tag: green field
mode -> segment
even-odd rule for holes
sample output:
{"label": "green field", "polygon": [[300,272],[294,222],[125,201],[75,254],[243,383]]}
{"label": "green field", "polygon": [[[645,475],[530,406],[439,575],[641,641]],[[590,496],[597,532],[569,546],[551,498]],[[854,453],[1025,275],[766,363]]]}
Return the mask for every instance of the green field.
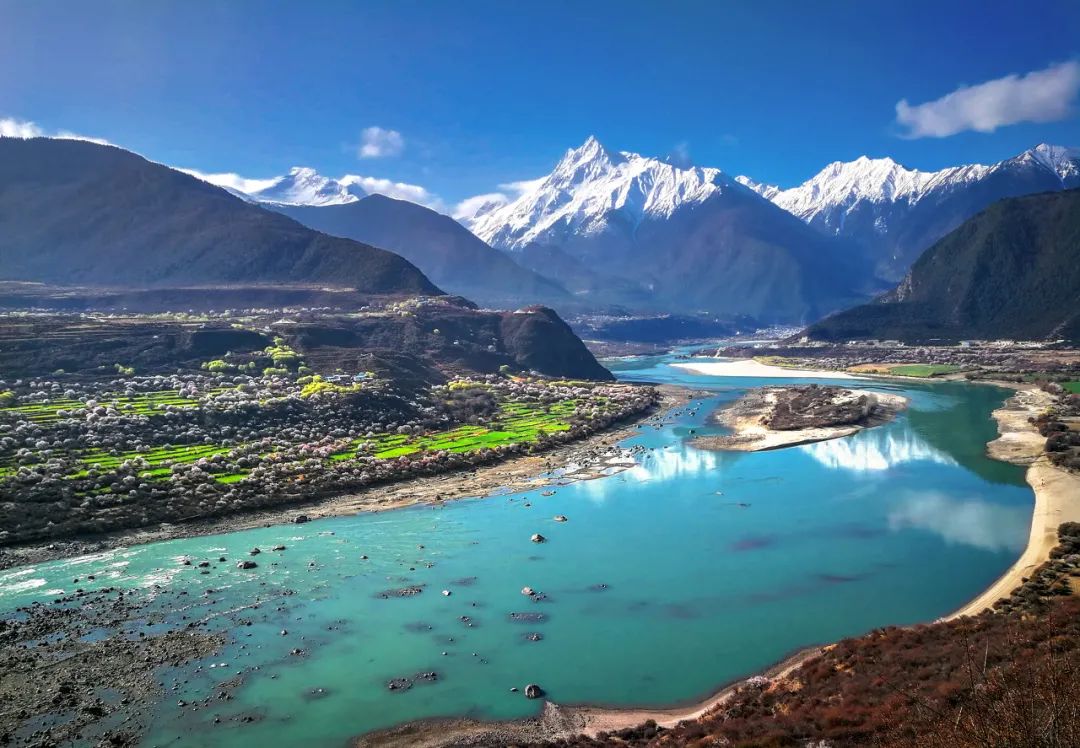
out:
{"label": "green field", "polygon": [[1074,380],[1072,381],[1065,382],[1061,385],[1069,392],[1075,394],[1080,394],[1080,380]]}
{"label": "green field", "polygon": [[355,440],[351,449],[333,455],[332,459],[347,459],[352,457],[357,447],[369,441],[372,445],[372,453],[376,458],[389,459],[424,451],[466,452],[520,442],[535,441],[541,433],[550,433],[569,430],[570,425],[566,420],[575,410],[577,401],[567,400],[546,407],[537,405],[520,403],[508,403],[503,405],[496,429],[470,425],[460,426],[454,429],[418,436],[387,434],[367,439]]}
{"label": "green field", "polygon": [[[175,390],[142,393],[128,397],[105,395],[98,399],[99,405],[115,408],[125,415],[152,415],[170,405],[178,407],[195,407],[199,404],[197,400],[180,397]],[[59,411],[85,408],[84,402],[76,400],[53,400],[47,403],[37,404],[23,404],[0,408],[0,414],[6,413],[25,418],[35,423],[48,423],[62,420]],[[213,392],[223,391],[218,389]]]}
{"label": "green field", "polygon": [[934,364],[907,364],[889,367],[889,372],[893,375],[925,378],[939,375],[955,373],[962,370],[962,367],[954,365]]}
{"label": "green field", "polygon": [[[443,451],[461,453],[518,443],[537,441],[541,435],[570,430],[570,419],[577,406],[577,400],[569,399],[547,405],[514,402],[503,403],[491,426],[466,425],[422,435],[396,434],[387,433],[368,438],[356,438],[344,449],[330,456],[331,461],[351,460],[364,445],[370,445],[362,451],[379,459],[391,459],[427,451]],[[79,461],[66,478],[85,478],[92,468],[105,472],[115,470],[125,461],[140,458],[147,464],[140,476],[155,479],[169,477],[172,465],[188,463],[220,454],[227,454],[246,445],[195,444],[175,446],[159,446],[146,451],[127,451],[114,454],[100,450],[67,453]],[[130,410],[148,413],[158,405],[198,406],[196,401],[177,397],[174,391],[113,399]],[[42,405],[22,405],[4,409],[17,412],[23,417],[36,421],[58,420],[57,411],[67,408],[84,407],[77,401],[61,401]],[[243,480],[247,471],[220,473],[215,479],[221,483],[228,484]],[[16,473],[18,466],[12,463],[0,464],[0,477]],[[100,402],[105,405],[114,401],[104,398]]]}

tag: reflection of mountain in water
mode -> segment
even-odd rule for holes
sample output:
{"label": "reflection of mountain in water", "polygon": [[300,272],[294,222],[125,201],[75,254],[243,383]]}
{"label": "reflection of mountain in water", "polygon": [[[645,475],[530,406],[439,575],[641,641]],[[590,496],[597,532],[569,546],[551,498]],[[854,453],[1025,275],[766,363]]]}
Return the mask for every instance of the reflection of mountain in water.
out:
{"label": "reflection of mountain in water", "polygon": [[930,461],[938,464],[955,465],[956,461],[947,454],[933,447],[911,430],[898,431],[894,430],[867,430],[849,438],[831,440],[800,446],[800,450],[808,454],[824,466],[835,469],[844,469],[856,471],[881,471],[902,463],[918,461]]}
{"label": "reflection of mountain in water", "polygon": [[684,447],[672,450],[658,449],[641,456],[637,465],[611,477],[585,481],[578,484],[580,490],[593,500],[603,500],[609,491],[624,486],[626,482],[638,483],[645,482],[665,482],[688,478],[702,473],[719,471],[723,461],[721,454],[713,452]]}
{"label": "reflection of mountain in water", "polygon": [[912,528],[932,532],[951,544],[962,544],[989,551],[1019,550],[1024,548],[1029,531],[1030,507],[1010,506],[990,503],[975,499],[956,500],[940,492],[910,493],[888,516],[890,529],[896,531]]}
{"label": "reflection of mountain in water", "polygon": [[990,413],[1000,406],[1009,393],[996,387],[955,383],[941,383],[933,386],[934,390],[946,395],[956,391],[966,399],[966,403],[958,396],[954,407],[943,409],[910,409],[905,413],[910,427],[935,448],[946,453],[956,462],[985,480],[1000,484],[1025,485],[1023,468],[987,458],[985,443],[997,437],[997,425]]}

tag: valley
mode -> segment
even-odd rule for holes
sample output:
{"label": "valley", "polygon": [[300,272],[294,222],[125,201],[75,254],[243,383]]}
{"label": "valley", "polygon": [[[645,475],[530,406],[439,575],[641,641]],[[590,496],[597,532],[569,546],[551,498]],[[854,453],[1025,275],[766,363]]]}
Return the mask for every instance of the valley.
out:
{"label": "valley", "polygon": [[296,3],[59,3],[0,0],[0,695],[0,746],[31,748],[248,748],[252,746],[489,746],[493,748],[1076,748],[1080,743],[1080,260],[1080,10],[1068,3],[888,5],[686,3]]}

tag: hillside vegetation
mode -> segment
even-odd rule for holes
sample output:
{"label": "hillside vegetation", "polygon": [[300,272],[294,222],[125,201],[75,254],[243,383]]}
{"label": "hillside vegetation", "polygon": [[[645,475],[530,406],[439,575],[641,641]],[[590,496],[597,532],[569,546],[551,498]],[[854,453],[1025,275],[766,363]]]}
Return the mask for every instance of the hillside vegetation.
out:
{"label": "hillside vegetation", "polygon": [[806,334],[815,339],[835,341],[864,338],[924,341],[935,339],[1080,339],[1080,225],[1080,189],[1002,200],[968,221],[923,253],[906,278],[894,289],[873,302],[838,313],[810,327]]}

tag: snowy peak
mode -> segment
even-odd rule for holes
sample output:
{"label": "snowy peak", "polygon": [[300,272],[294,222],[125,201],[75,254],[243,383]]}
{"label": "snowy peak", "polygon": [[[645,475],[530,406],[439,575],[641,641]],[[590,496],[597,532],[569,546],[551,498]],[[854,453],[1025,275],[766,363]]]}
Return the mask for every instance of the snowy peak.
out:
{"label": "snowy peak", "polygon": [[781,189],[777,186],[757,181],[744,175],[735,177],[735,181],[752,190],[766,199],[771,200]]}
{"label": "snowy peak", "polygon": [[947,168],[936,172],[925,172],[905,167],[890,158],[871,158],[862,156],[852,161],[831,163],[802,185],[786,190],[775,190],[768,194],[758,191],[779,206],[808,222],[824,213],[851,208],[865,202],[887,204],[902,202],[913,205],[931,191],[947,184],[970,182],[982,178],[989,168],[979,165]]}
{"label": "snowy peak", "polygon": [[1080,150],[1043,143],[1015,157],[991,166],[976,164],[946,168],[939,171],[927,172],[907,168],[889,158],[870,158],[863,156],[848,162],[833,162],[801,185],[785,190],[758,182],[748,177],[738,177],[738,181],[807,222],[811,222],[820,217],[838,230],[842,223],[842,214],[866,203],[888,205],[900,203],[912,206],[930,194],[975,183],[992,173],[1007,169],[1029,167],[1048,171],[1055,175],[1063,187],[1075,186],[1080,180]]}
{"label": "snowy peak", "polygon": [[348,175],[339,179],[324,177],[309,167],[292,167],[287,175],[275,178],[270,186],[247,193],[252,199],[261,202],[289,205],[304,205],[317,206],[341,204],[355,202],[367,194],[359,185],[360,178]]}
{"label": "snowy peak", "polygon": [[1055,174],[1065,187],[1067,183],[1080,178],[1080,149],[1042,143],[1019,155],[1015,160],[1031,162],[1040,166]]}
{"label": "snowy peak", "polygon": [[718,169],[684,168],[633,153],[610,151],[591,135],[581,146],[568,150],[549,175],[536,181],[514,200],[478,216],[469,227],[491,245],[506,249],[520,249],[532,243],[557,245],[570,238],[602,233],[612,228],[613,220],[632,227],[646,219],[668,218],[683,205],[699,203],[721,192],[735,183]]}

